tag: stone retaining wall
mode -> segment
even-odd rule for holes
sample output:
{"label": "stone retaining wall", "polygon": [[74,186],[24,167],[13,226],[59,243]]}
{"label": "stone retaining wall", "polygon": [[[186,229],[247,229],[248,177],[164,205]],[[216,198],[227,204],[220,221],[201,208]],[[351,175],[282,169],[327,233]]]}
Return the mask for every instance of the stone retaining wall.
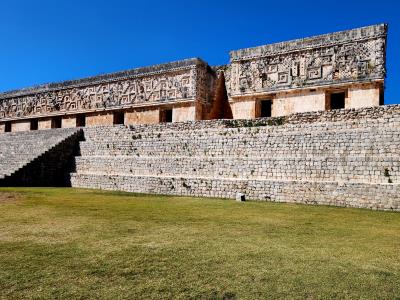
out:
{"label": "stone retaining wall", "polygon": [[134,126],[128,128],[121,126],[98,127],[85,129],[85,141],[80,143],[81,157],[76,157],[76,170],[71,176],[72,186],[136,192],[229,198],[235,198],[237,193],[244,193],[248,199],[302,203],[323,204],[391,210],[400,210],[400,105],[372,108],[298,114],[282,118],[269,118],[253,120],[223,120]]}

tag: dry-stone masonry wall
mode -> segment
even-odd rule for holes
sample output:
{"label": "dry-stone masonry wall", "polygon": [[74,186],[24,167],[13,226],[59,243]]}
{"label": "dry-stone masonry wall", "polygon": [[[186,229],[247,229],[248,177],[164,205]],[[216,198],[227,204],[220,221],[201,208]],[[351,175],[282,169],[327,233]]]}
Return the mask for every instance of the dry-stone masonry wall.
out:
{"label": "dry-stone masonry wall", "polygon": [[400,105],[382,107],[299,114],[280,118],[270,118],[251,120],[223,120],[135,126],[131,127],[117,126],[84,128],[85,140],[80,143],[81,156],[76,157],[76,171],[70,175],[72,186],[148,193],[233,198],[238,193],[244,193],[248,199],[347,206],[389,210],[400,210]]}

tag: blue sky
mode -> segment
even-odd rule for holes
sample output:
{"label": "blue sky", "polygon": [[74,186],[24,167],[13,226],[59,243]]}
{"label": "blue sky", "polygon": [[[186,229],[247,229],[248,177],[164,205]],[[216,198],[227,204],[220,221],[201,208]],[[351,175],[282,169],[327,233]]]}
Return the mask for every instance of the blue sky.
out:
{"label": "blue sky", "polygon": [[69,0],[65,1],[37,1],[1,0],[0,5],[0,91],[4,91],[49,82],[80,78],[105,73],[193,57],[200,57],[212,65],[229,63],[229,50],[238,49],[385,22],[389,24],[389,30],[387,54],[387,74],[385,103],[400,103],[400,59],[400,1],[371,0],[323,1],[235,1],[202,0],[198,1],[124,1],[120,0],[106,1]]}

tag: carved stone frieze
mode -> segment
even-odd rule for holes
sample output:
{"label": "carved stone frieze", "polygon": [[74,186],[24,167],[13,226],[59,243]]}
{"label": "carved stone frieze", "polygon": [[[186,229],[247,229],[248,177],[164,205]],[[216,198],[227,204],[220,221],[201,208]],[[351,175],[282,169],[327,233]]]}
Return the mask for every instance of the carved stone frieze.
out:
{"label": "carved stone frieze", "polygon": [[89,111],[99,109],[125,107],[140,104],[160,104],[168,102],[192,100],[207,101],[208,94],[197,83],[199,78],[204,81],[208,80],[207,68],[204,62],[197,59],[193,59],[180,62],[161,65],[143,69],[142,74],[135,69],[132,73],[124,72],[85,79],[80,81],[63,83],[53,86],[40,86],[35,88],[0,94],[0,118],[9,118],[39,115],[45,115],[50,113],[59,112]]}
{"label": "carved stone frieze", "polygon": [[386,39],[387,29],[386,25],[382,24],[303,39],[235,51],[231,51],[231,72],[228,84],[231,96],[236,96],[280,90],[285,90],[310,86],[319,86],[347,82],[355,83],[370,80],[384,80],[386,71],[385,62]]}

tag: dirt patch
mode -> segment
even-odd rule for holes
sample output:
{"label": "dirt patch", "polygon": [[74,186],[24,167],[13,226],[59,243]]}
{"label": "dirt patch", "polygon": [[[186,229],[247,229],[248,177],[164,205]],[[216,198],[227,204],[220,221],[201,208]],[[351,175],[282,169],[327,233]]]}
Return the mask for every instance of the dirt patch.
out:
{"label": "dirt patch", "polygon": [[17,194],[16,193],[0,192],[0,205],[3,204],[8,203],[12,203],[16,202],[20,200],[20,196]]}

